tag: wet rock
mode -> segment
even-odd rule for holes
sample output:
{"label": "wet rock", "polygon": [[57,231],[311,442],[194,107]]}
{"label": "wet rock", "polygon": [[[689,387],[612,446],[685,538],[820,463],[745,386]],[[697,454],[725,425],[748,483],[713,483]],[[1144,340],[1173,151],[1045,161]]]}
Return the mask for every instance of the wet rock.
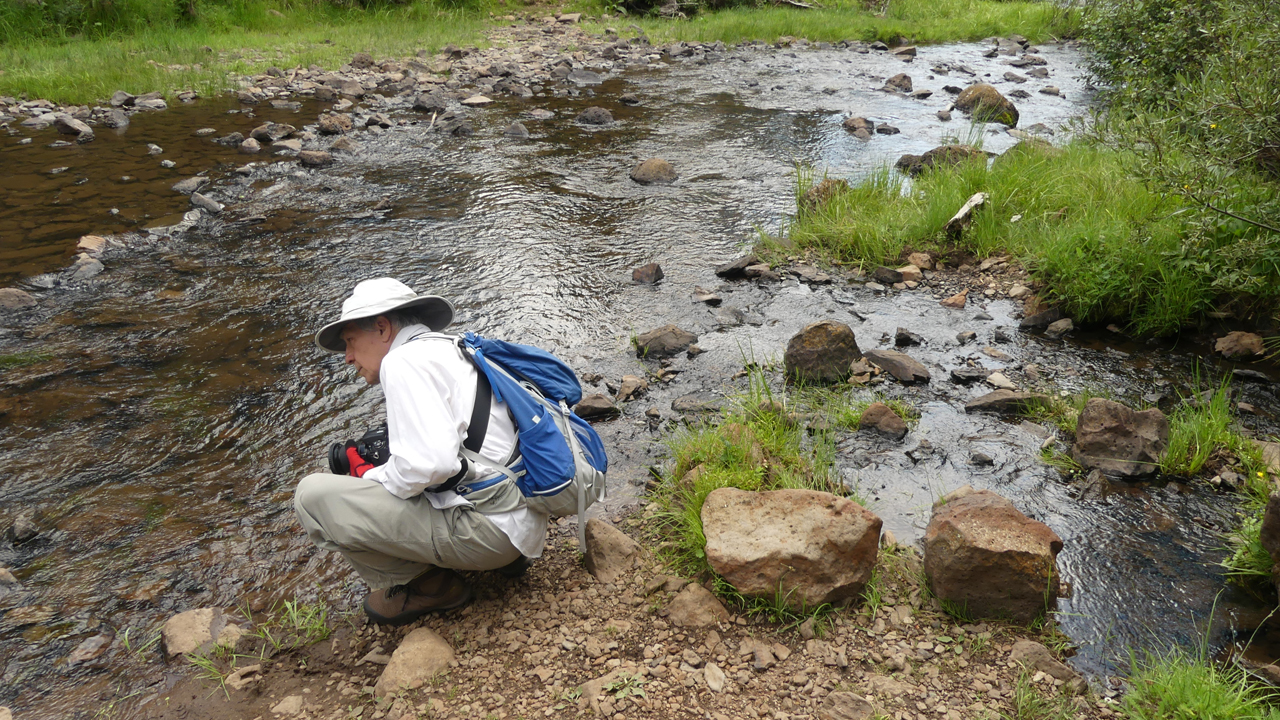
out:
{"label": "wet rock", "polygon": [[941,306],[956,309],[963,309],[967,303],[968,288],[958,293],[939,302]]}
{"label": "wet rock", "polygon": [[641,546],[617,528],[598,518],[592,518],[587,521],[585,532],[585,545],[584,564],[589,573],[602,583],[612,584],[632,570],[639,562],[642,554]]}
{"label": "wet rock", "polygon": [[716,294],[710,291],[700,287],[695,287],[692,297],[694,301],[704,303],[712,307],[716,307],[721,304],[722,298]]}
{"label": "wet rock", "polygon": [[620,410],[608,396],[597,393],[583,397],[579,403],[574,406],[574,412],[584,420],[602,419],[615,417],[620,414]]}
{"label": "wet rock", "polygon": [[996,122],[1012,127],[1017,125],[1019,114],[1013,103],[1002,95],[998,90],[989,84],[979,83],[965,88],[957,97],[955,103],[956,108],[971,114],[976,122]]}
{"label": "wet rock", "polygon": [[78,257],[71,269],[71,274],[70,281],[74,282],[88,279],[94,277],[104,271],[105,267],[100,261],[82,252]]}
{"label": "wet rock", "polygon": [[1076,440],[1071,452],[1074,459],[1087,469],[1095,468],[1115,477],[1138,477],[1152,474],[1157,470],[1160,459],[1168,445],[1169,423],[1161,411],[1154,408],[1138,412],[1122,404],[1102,398],[1091,398],[1078,417]]}
{"label": "wet rock", "polygon": [[721,399],[712,393],[703,391],[688,394],[673,400],[671,406],[674,411],[684,414],[694,414],[718,412],[722,406]]}
{"label": "wet rock", "polygon": [[776,282],[781,280],[780,274],[772,270],[770,266],[766,263],[760,263],[758,264],[749,266],[744,269],[744,276],[748,278],[755,278],[764,281]]}
{"label": "wet rock", "polygon": [[504,131],[504,136],[519,139],[528,139],[530,134],[526,126],[518,122],[512,122]]}
{"label": "wet rock", "polygon": [[786,376],[793,381],[813,383],[828,383],[841,381],[848,377],[851,363],[862,357],[853,330],[846,324],[834,321],[821,321],[807,326],[789,340],[784,356],[784,365]]}
{"label": "wet rock", "polygon": [[171,658],[178,655],[204,652],[218,646],[233,648],[243,632],[240,627],[229,622],[221,608],[203,608],[184,612],[167,619],[162,629],[162,643],[167,657]]}
{"label": "wet rock", "polygon": [[106,112],[101,121],[102,126],[113,129],[120,129],[127,128],[130,123],[129,115],[121,109],[112,108]]}
{"label": "wet rock", "polygon": [[1029,670],[1042,672],[1056,679],[1065,682],[1079,679],[1080,675],[1068,666],[1056,659],[1048,648],[1035,641],[1023,639],[1015,642],[1010,655],[1010,660],[1024,666]]}
{"label": "wet rock", "polygon": [[71,652],[67,659],[67,666],[73,666],[95,659],[107,651],[110,647],[115,637],[114,633],[108,632],[85,639]]}
{"label": "wet rock", "polygon": [[[977,337],[975,332],[971,331],[962,331],[956,335],[957,342],[962,346],[974,341]],[[953,372],[953,381],[954,379],[954,370]]]}
{"label": "wet rock", "polygon": [[53,120],[53,124],[55,128],[59,133],[69,135],[76,135],[79,143],[91,142],[95,138],[94,131],[87,124],[67,113],[59,113],[54,115]]}
{"label": "wet rock", "polygon": [[393,653],[390,660],[379,677],[374,688],[374,697],[384,697],[408,689],[416,689],[428,683],[437,675],[446,671],[455,657],[454,650],[440,635],[428,628],[420,627],[405,636]]}
{"label": "wet rock", "polygon": [[1273,491],[1270,495],[1264,511],[1260,532],[1260,544],[1273,558],[1280,557],[1280,491]]}
{"label": "wet rock", "polygon": [[1059,339],[1075,328],[1073,322],[1070,318],[1064,318],[1049,324],[1045,331],[1045,335],[1052,339]]}
{"label": "wet rock", "polygon": [[413,109],[419,111],[435,113],[444,113],[448,108],[448,102],[443,96],[433,93],[422,94],[417,96],[413,105]]}
{"label": "wet rock", "polygon": [[1059,88],[1055,86],[1046,86],[1037,91],[1041,94],[1055,96],[1061,96],[1062,94]]}
{"label": "wet rock", "polygon": [[308,167],[326,167],[333,164],[333,157],[331,153],[324,151],[307,150],[298,153],[298,158],[302,165]]}
{"label": "wet rock", "polygon": [[251,138],[260,142],[275,142],[290,137],[296,132],[296,128],[292,125],[281,123],[269,122],[261,125],[253,129],[250,133]]}
{"label": "wet rock", "polygon": [[[842,124],[845,129],[864,140],[869,140],[874,132],[875,126],[874,122],[862,117],[852,116],[846,118]],[[847,189],[847,182],[841,181],[839,182],[844,182]]]}
{"label": "wet rock", "polygon": [[494,101],[486,96],[477,94],[464,99],[460,101],[461,105],[469,107],[482,107],[490,104]]}
{"label": "wet rock", "polygon": [[948,144],[933,149],[920,156],[910,155],[903,155],[894,166],[900,170],[914,176],[933,168],[948,166],[955,166],[976,158],[986,158],[986,154],[978,148],[969,145],[957,144]]}
{"label": "wet rock", "polygon": [[720,601],[709,591],[701,585],[694,583],[685,586],[669,604],[666,609],[668,613],[667,619],[673,624],[679,627],[692,628],[708,627],[729,620],[729,614]]}
{"label": "wet rock", "polygon": [[892,350],[877,350],[869,350],[864,353],[867,359],[892,375],[904,384],[911,384],[921,382],[929,382],[931,378],[930,372],[919,362],[904,353]]}
{"label": "wet rock", "polygon": [[621,381],[617,395],[618,401],[625,401],[637,398],[644,394],[648,390],[649,384],[644,378],[634,375],[624,375]]}
{"label": "wet rock", "polygon": [[601,126],[611,124],[614,120],[610,112],[606,108],[595,106],[587,108],[577,116],[576,121],[581,124]]}
{"label": "wet rock", "polygon": [[872,279],[880,283],[887,285],[891,285],[903,282],[904,280],[902,273],[897,270],[886,267],[877,267],[872,274]]}
{"label": "wet rock", "polygon": [[911,93],[913,86],[911,77],[903,73],[898,73],[887,80],[883,88],[884,90],[892,92]]}
{"label": "wet rock", "polygon": [[115,108],[132,106],[135,100],[135,96],[123,90],[118,90],[114,92],[109,101],[110,105]]}
{"label": "wet rock", "polygon": [[925,342],[923,337],[904,328],[898,327],[895,333],[895,347],[916,346],[921,345]]}
{"label": "wet rock", "polygon": [[803,282],[810,284],[829,284],[833,281],[830,275],[812,266],[802,264],[791,267],[789,271]]}
{"label": "wet rock", "polygon": [[[334,141],[330,147],[330,151],[337,152],[355,153],[359,151],[361,147],[359,143],[353,140],[349,137],[343,136]],[[277,144],[282,146],[292,141],[284,141]],[[301,152],[300,147],[294,152]]]}
{"label": "wet rock", "polygon": [[990,466],[994,465],[994,460],[988,454],[981,452],[976,452],[971,455],[970,462],[976,466]]}
{"label": "wet rock", "polygon": [[58,612],[52,607],[41,605],[31,605],[14,608],[3,614],[3,619],[0,623],[0,627],[17,628],[29,625],[42,624],[58,616]]}
{"label": "wet rock", "polygon": [[952,115],[950,111],[946,110],[940,110],[936,112],[936,116],[939,120],[944,122],[948,122],[952,119]]}
{"label": "wet rock", "polygon": [[941,600],[953,603],[975,618],[1011,618],[1019,622],[1028,622],[1041,617],[1056,597],[1059,583],[1055,558],[1062,548],[1062,540],[1044,524],[1026,517],[1006,499],[990,491],[976,491],[967,485],[943,498],[935,507],[924,537],[924,568],[934,594]]}
{"label": "wet rock", "polygon": [[1026,82],[1028,78],[1010,71],[1003,74],[1004,79],[1008,81],[1021,84]]}
{"label": "wet rock", "polygon": [[851,692],[839,691],[828,694],[819,706],[816,713],[818,720],[867,720],[877,715],[874,706],[864,698]]}
{"label": "wet rock", "polygon": [[900,134],[900,129],[894,126],[881,123],[876,129],[876,134],[890,135]]}
{"label": "wet rock", "polygon": [[1059,308],[1050,308],[1048,309],[1025,317],[1019,322],[1019,327],[1023,329],[1036,329],[1045,328],[1064,318]]}
{"label": "wet rock", "polygon": [[1214,351],[1226,358],[1246,358],[1265,354],[1265,348],[1262,336],[1253,333],[1234,331],[1222,337],[1217,339],[1214,346]]}
{"label": "wet rock", "polygon": [[1002,373],[998,372],[993,372],[985,378],[986,383],[998,389],[1013,390],[1017,389],[1016,385],[1006,376]]}
{"label": "wet rock", "polygon": [[239,152],[243,154],[257,154],[261,151],[262,147],[259,141],[253,138],[247,138],[239,146]]}
{"label": "wet rock", "polygon": [[181,181],[173,185],[172,189],[177,192],[188,195],[198,191],[202,188],[209,182],[208,178],[200,176],[195,176]]}
{"label": "wet rock", "polygon": [[225,208],[222,204],[200,193],[196,192],[191,194],[190,199],[190,205],[200,208],[214,214],[220,213]]}
{"label": "wet rock", "polygon": [[745,272],[746,268],[759,264],[759,260],[757,256],[753,254],[748,254],[732,262],[717,267],[714,273],[718,276],[727,279],[741,279],[746,277]]}
{"label": "wet rock", "polygon": [[323,135],[330,135],[343,134],[349,132],[354,127],[350,116],[342,113],[329,113],[320,116],[317,125],[318,132]]}
{"label": "wet rock", "polygon": [[222,137],[214,138],[213,142],[228,147],[238,147],[245,139],[242,133],[237,132],[233,132]]}
{"label": "wet rock", "polygon": [[161,161],[160,166],[169,169],[176,167],[176,163],[174,161],[165,159]]}
{"label": "wet rock", "polygon": [[866,408],[859,421],[859,428],[863,430],[872,430],[888,438],[899,441],[907,434],[908,429],[904,420],[900,417],[888,406],[883,403],[875,402]]}
{"label": "wet rock", "polygon": [[20,543],[27,542],[39,536],[40,531],[38,526],[29,514],[25,513],[18,515],[8,529],[6,530],[5,535],[8,539],[16,543]]}
{"label": "wet rock", "polygon": [[99,255],[104,251],[107,245],[107,240],[103,237],[95,235],[85,235],[80,238],[75,249],[79,252],[86,253],[92,255]]}
{"label": "wet rock", "polygon": [[1038,393],[1008,390],[998,390],[966,402],[965,412],[979,412],[984,411],[1002,413],[1015,413],[1038,407],[1045,406],[1050,402],[1048,397]]}
{"label": "wet rock", "polygon": [[634,181],[643,185],[658,184],[669,184],[675,181],[678,177],[676,170],[668,161],[657,158],[653,158],[644,161],[635,166],[630,173],[630,178]]}
{"label": "wet rock", "polygon": [[675,325],[670,324],[637,336],[635,343],[638,357],[647,358],[660,358],[671,357],[685,351],[698,340],[698,336],[681,329]]}
{"label": "wet rock", "polygon": [[0,288],[0,311],[12,311],[34,306],[38,303],[35,298],[25,291],[15,288]]}
{"label": "wet rock", "polygon": [[135,99],[134,103],[134,107],[144,110],[153,111],[161,111],[167,109],[167,102],[156,93],[154,97],[142,96]]}
{"label": "wet rock", "polygon": [[660,265],[656,263],[650,263],[634,269],[632,275],[632,282],[646,284],[654,284],[663,279],[665,276]]}
{"label": "wet rock", "polygon": [[872,573],[878,552],[881,519],[853,501],[823,492],[808,490],[781,490],[758,493],[720,487],[705,498],[701,513],[706,542],[706,556],[713,569],[744,595],[774,599],[781,593],[791,608],[810,607],[859,597]]}

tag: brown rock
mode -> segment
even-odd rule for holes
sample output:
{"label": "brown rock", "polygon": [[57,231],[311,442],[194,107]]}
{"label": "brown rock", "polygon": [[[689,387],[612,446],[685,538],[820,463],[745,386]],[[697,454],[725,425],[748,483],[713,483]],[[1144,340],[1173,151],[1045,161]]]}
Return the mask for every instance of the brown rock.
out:
{"label": "brown rock", "polygon": [[648,383],[643,377],[632,375],[624,375],[620,384],[617,396],[618,401],[624,401],[636,398],[644,394],[648,388]]}
{"label": "brown rock", "polygon": [[698,340],[698,336],[683,330],[672,323],[637,336],[635,343],[638,357],[646,358],[661,358],[674,356],[686,350]]}
{"label": "brown rock", "polygon": [[913,87],[911,77],[903,73],[898,73],[887,80],[883,89],[887,91],[906,93],[911,93]]}
{"label": "brown rock", "polygon": [[1260,533],[1260,543],[1267,552],[1274,557],[1280,557],[1280,491],[1273,491],[1270,495],[1263,516]]}
{"label": "brown rock", "polygon": [[343,134],[352,130],[353,124],[349,115],[338,113],[328,113],[320,116],[317,126],[318,131],[324,135],[330,135]]}
{"label": "brown rock", "polygon": [[1214,350],[1225,357],[1230,358],[1251,357],[1265,354],[1265,348],[1262,337],[1253,333],[1234,331],[1216,340]]}
{"label": "brown rock", "polygon": [[876,715],[874,707],[865,699],[858,695],[848,692],[831,692],[822,702],[817,711],[818,720],[866,720]]}
{"label": "brown rock", "polygon": [[1005,498],[986,490],[974,491],[967,485],[936,504],[924,538],[924,567],[934,593],[941,600],[956,604],[975,618],[1011,618],[1019,622],[1028,622],[1041,616],[1056,597],[1059,584],[1055,558],[1062,547],[1062,540],[1044,524],[1026,517]]}
{"label": "brown rock", "polygon": [[298,153],[298,158],[302,165],[309,167],[325,167],[333,164],[333,157],[331,153],[325,151],[306,150]]}
{"label": "brown rock", "polygon": [[847,498],[810,490],[783,490],[755,493],[732,488],[720,488],[707,495],[701,510],[707,559],[714,570],[744,595],[768,598],[782,597],[791,608],[802,609],[859,597],[875,566],[882,522],[877,516]]}
{"label": "brown rock", "polygon": [[962,309],[966,306],[968,289],[940,301],[940,304],[945,307],[957,309]]}
{"label": "brown rock", "polygon": [[389,662],[378,679],[373,692],[376,697],[384,697],[408,689],[416,689],[429,682],[434,676],[445,671],[454,659],[454,650],[440,635],[427,628],[417,628],[405,636],[393,653]]}
{"label": "brown rock", "polygon": [[581,419],[590,420],[615,417],[620,414],[620,410],[608,396],[600,393],[595,393],[583,397],[578,404],[574,406],[573,410]]}
{"label": "brown rock", "polygon": [[1042,672],[1058,680],[1069,681],[1080,677],[1073,669],[1056,659],[1050,651],[1043,645],[1037,642],[1023,639],[1015,643],[1010,654],[1010,660],[1021,664],[1028,669]]}
{"label": "brown rock", "polygon": [[0,288],[0,310],[4,310],[8,311],[21,309],[33,306],[37,304],[35,298],[25,291],[15,288]]}
{"label": "brown rock", "polygon": [[997,122],[1014,128],[1017,124],[1020,115],[1015,106],[995,88],[989,84],[981,83],[966,87],[957,97],[955,103],[956,108],[971,114],[976,122]]}
{"label": "brown rock", "polygon": [[588,571],[600,582],[611,584],[634,567],[641,557],[641,546],[612,525],[598,518],[592,518],[587,521],[585,532],[585,546],[584,563]]}
{"label": "brown rock", "polygon": [[692,628],[702,628],[711,626],[729,620],[729,613],[715,596],[703,586],[696,584],[689,584],[667,605],[668,620],[679,627]]}
{"label": "brown rock", "polygon": [[260,142],[275,142],[286,138],[292,135],[296,132],[296,128],[291,125],[281,123],[267,122],[253,129],[250,133],[250,137]]}
{"label": "brown rock", "polygon": [[865,354],[866,358],[879,367],[890,373],[902,383],[909,384],[920,382],[930,382],[931,374],[924,365],[902,352],[894,350],[878,350],[868,350]]}
{"label": "brown rock", "polygon": [[206,651],[215,645],[233,647],[243,632],[240,626],[229,623],[221,608],[202,608],[181,613],[170,618],[162,627],[162,641],[166,656],[171,657],[181,654]]}
{"label": "brown rock", "polygon": [[845,119],[842,124],[845,129],[855,133],[862,132],[865,137],[862,139],[869,139],[875,128],[874,122],[862,117],[852,116]]}
{"label": "brown rock", "polygon": [[633,270],[632,276],[633,282],[645,284],[654,284],[666,277],[661,267],[658,263],[648,263]]}
{"label": "brown rock", "polygon": [[960,144],[950,144],[937,147],[920,156],[912,155],[903,155],[894,166],[901,170],[914,176],[933,168],[959,165],[975,158],[986,158],[986,154],[981,150],[972,146]]}
{"label": "brown rock", "polygon": [[672,165],[667,160],[653,158],[644,161],[635,166],[630,173],[630,178],[637,183],[646,185],[655,184],[670,184],[678,178],[678,174]]}
{"label": "brown rock", "polygon": [[869,429],[894,440],[900,440],[907,434],[908,429],[904,420],[900,417],[888,406],[883,403],[877,402],[867,407],[859,421],[859,428],[865,430]]}
{"label": "brown rock", "polygon": [[732,262],[717,267],[715,271],[716,275],[726,279],[740,279],[745,277],[746,268],[754,266],[760,262],[757,256],[753,254],[748,254]]}
{"label": "brown rock", "polygon": [[842,381],[849,375],[851,363],[862,357],[853,330],[846,324],[834,321],[824,320],[807,326],[790,339],[784,357],[784,366],[787,377],[795,381],[815,383],[826,383]]}
{"label": "brown rock", "polygon": [[804,211],[814,211],[824,206],[835,196],[850,189],[846,180],[838,179],[824,178],[821,182],[810,187],[802,196],[799,202],[799,210]]}
{"label": "brown rock", "polygon": [[1169,424],[1164,414],[1156,408],[1138,412],[1122,404],[1102,398],[1091,398],[1079,416],[1075,443],[1072,448],[1072,457],[1086,469],[1098,469],[1109,475],[1121,477],[1139,477],[1156,473],[1161,457],[1168,445]]}
{"label": "brown rock", "polygon": [[611,124],[614,120],[610,112],[603,107],[593,106],[586,109],[577,116],[576,122],[583,124],[594,125],[606,125]]}

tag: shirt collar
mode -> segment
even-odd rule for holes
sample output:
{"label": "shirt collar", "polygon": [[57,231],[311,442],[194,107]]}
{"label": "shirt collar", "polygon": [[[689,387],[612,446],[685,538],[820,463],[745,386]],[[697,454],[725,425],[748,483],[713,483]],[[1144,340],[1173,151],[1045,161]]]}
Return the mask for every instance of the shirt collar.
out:
{"label": "shirt collar", "polygon": [[392,351],[418,336],[428,334],[432,334],[430,328],[423,324],[416,323],[401,327],[392,343],[388,352]]}

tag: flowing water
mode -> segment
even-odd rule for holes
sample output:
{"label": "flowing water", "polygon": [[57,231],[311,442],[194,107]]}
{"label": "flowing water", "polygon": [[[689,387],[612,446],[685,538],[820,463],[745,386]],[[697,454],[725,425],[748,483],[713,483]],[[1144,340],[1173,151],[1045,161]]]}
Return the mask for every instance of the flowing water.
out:
{"label": "flowing water", "polygon": [[[663,452],[661,427],[642,413],[693,391],[731,392],[745,357],[776,358],[802,324],[827,317],[851,323],[865,348],[904,325],[927,338],[912,354],[937,369],[931,387],[893,390],[922,407],[922,421],[901,446],[854,438],[842,444],[837,468],[904,542],[921,536],[932,498],[966,483],[999,491],[1063,536],[1062,572],[1074,589],[1061,624],[1082,646],[1078,667],[1106,675],[1129,644],[1192,639],[1221,587],[1222,529],[1232,527],[1235,499],[1186,485],[1127,486],[1106,497],[1076,498],[1057,473],[1037,462],[1041,430],[959,410],[972,391],[947,384],[943,374],[975,353],[953,341],[956,330],[1016,326],[1008,301],[986,303],[990,321],[945,313],[924,293],[881,295],[859,286],[720,284],[711,271],[792,212],[795,163],[807,163],[840,177],[858,178],[908,152],[921,153],[951,136],[981,138],[989,151],[1006,150],[1014,138],[934,116],[950,99],[941,87],[1009,70],[974,44],[922,49],[915,63],[832,49],[730,51],[723,58],[619,73],[594,88],[471,111],[477,134],[460,139],[428,130],[429,120],[406,109],[402,126],[357,136],[363,147],[326,171],[309,171],[270,155],[246,175],[231,171],[247,159],[192,133],[202,127],[244,132],[267,119],[302,125],[314,120],[319,105],[247,116],[221,98],[134,119],[128,131],[82,146],[51,148],[53,131],[0,138],[6,185],[0,220],[1,281],[30,289],[40,305],[2,321],[0,353],[15,368],[0,371],[0,527],[29,512],[43,532],[25,544],[0,541],[0,566],[11,567],[24,586],[0,600],[0,704],[42,716],[88,714],[105,699],[137,693],[134,703],[166,685],[154,648],[140,660],[128,653],[174,612],[209,605],[264,607],[280,599],[318,597],[351,609],[365,590],[338,558],[314,552],[292,517],[292,487],[303,474],[321,469],[326,446],[379,421],[380,396],[311,344],[310,336],[358,280],[386,274],[455,300],[459,326],[554,349],[580,372],[613,381],[643,368],[627,351],[630,335],[673,321],[699,334],[704,355],[672,364],[681,373],[599,429],[612,446],[611,509],[632,501]],[[1196,348],[1141,345],[1103,333],[1064,345],[1022,335],[1005,347],[1014,367],[1035,361],[1062,389],[1102,388],[1122,398],[1189,385]],[[1086,107],[1071,50],[1044,47],[1052,79],[1029,84],[1020,124],[1060,126]],[[144,231],[178,222],[188,202],[167,186],[205,168],[228,211],[184,234]],[[77,236],[89,231],[124,233],[99,276],[74,284],[63,271]],[[635,162],[654,156],[672,161],[682,177],[672,186],[639,187],[626,176]],[[1215,641],[1257,621],[1247,599],[1227,592]],[[902,133],[859,142],[839,125],[849,112],[896,125]],[[877,91],[886,76],[905,70],[936,95],[923,101]],[[74,665],[66,658],[81,640],[110,631],[117,640],[102,658]],[[659,286],[632,286],[629,269],[655,260],[667,273]],[[590,104],[608,107],[618,122],[597,129],[571,121]],[[720,287],[726,305],[716,312],[689,300],[693,286]],[[1266,412],[1278,407],[1266,384],[1244,387],[1245,397]],[[530,127],[528,141],[505,138],[501,130],[516,119]],[[967,461],[975,448],[997,459],[992,469],[974,470]],[[616,102],[625,91],[639,95],[638,107]],[[525,114],[536,107],[556,113],[544,121]],[[1066,97],[1034,93],[1052,82]]]}

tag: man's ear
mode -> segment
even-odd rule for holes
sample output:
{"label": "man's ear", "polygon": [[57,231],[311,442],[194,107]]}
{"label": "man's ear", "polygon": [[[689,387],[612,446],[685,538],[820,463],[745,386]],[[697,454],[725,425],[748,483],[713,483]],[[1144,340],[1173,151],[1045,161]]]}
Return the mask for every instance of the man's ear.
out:
{"label": "man's ear", "polygon": [[391,338],[392,324],[386,316],[379,316],[375,322],[380,338],[385,337],[388,342]]}

